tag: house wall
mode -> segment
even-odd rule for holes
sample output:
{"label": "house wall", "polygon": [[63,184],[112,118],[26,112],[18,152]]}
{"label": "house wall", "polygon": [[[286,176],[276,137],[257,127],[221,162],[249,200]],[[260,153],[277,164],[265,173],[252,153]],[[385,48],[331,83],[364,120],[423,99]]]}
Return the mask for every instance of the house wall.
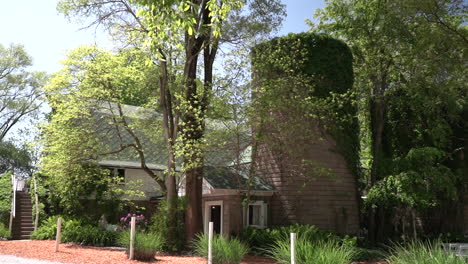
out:
{"label": "house wall", "polygon": [[144,195],[143,197],[132,197],[129,199],[139,201],[148,200],[153,197],[160,195],[160,188],[156,181],[147,174],[144,170],[140,169],[125,169],[125,190],[129,190],[133,187],[138,186],[138,190],[143,191]]}
{"label": "house wall", "polygon": [[[222,194],[216,195],[215,193],[210,195],[205,195],[202,199],[203,217],[205,217],[205,203],[211,201],[222,201],[223,205],[223,225],[223,234],[229,236],[234,234],[238,234],[243,228],[243,216],[242,201],[240,195],[236,194],[228,194],[230,195]],[[252,196],[250,201],[258,201],[260,200],[266,202],[269,206],[270,200],[270,196]],[[205,218],[203,222],[205,225]],[[270,219],[267,220],[270,221]]]}
{"label": "house wall", "polygon": [[[264,143],[271,141],[257,142],[257,150],[255,154],[255,160],[256,172],[275,188],[275,193],[272,198],[270,206],[270,225],[281,225],[297,223],[314,225],[322,229],[342,233],[356,234],[359,230],[359,211],[356,179],[351,173],[343,156],[336,151],[336,144],[330,136],[322,134],[314,139],[300,139],[295,141],[290,138],[276,140],[283,144]],[[300,133],[314,133],[313,129],[309,130],[305,127]]]}

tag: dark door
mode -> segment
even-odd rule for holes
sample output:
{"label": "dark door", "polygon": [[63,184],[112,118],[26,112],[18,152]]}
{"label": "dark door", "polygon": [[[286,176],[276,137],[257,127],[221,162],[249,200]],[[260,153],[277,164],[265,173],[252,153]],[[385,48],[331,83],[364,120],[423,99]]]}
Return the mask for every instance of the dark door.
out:
{"label": "dark door", "polygon": [[210,221],[213,222],[213,232],[216,234],[220,234],[221,232],[221,205],[213,205],[211,206],[210,207]]}

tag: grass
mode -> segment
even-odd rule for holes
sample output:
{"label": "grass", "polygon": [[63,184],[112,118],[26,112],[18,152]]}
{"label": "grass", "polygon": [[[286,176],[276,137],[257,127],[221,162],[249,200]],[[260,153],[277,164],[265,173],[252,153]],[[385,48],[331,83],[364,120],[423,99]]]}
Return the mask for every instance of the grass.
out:
{"label": "grass", "polygon": [[[134,249],[134,258],[138,260],[148,261],[153,260],[156,253],[163,250],[165,244],[165,240],[160,234],[154,233],[150,233],[136,232],[135,236]],[[129,249],[130,241],[130,232],[128,231],[126,232],[122,232],[119,238],[119,244],[127,248],[127,254]]]}
{"label": "grass", "polygon": [[[335,241],[324,241],[312,242],[304,238],[299,238],[296,242],[296,263],[299,264],[347,264],[351,263],[356,252],[355,247],[341,244]],[[281,264],[289,264],[291,259],[291,249],[289,240],[279,240],[268,252],[271,257]]]}
{"label": "grass", "polygon": [[391,253],[387,260],[391,264],[465,264],[465,261],[461,258],[456,256],[452,253],[446,252],[442,247],[440,241],[430,242],[426,242],[416,241],[409,244],[405,246],[401,245],[396,245],[391,249]]}
{"label": "grass", "polygon": [[[235,238],[228,239],[223,237],[224,236],[215,235],[212,242],[213,256],[213,264],[235,264],[240,263],[243,258],[249,251],[248,246],[243,243],[239,240]],[[194,249],[197,254],[204,257],[208,257],[208,236],[203,234],[197,236],[193,243]]]}

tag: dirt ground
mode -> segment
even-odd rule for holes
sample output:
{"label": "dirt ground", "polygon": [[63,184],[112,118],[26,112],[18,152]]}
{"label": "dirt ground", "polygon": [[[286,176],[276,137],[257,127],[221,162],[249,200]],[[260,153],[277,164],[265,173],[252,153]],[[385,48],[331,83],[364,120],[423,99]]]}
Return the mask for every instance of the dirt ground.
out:
{"label": "dirt ground", "polygon": [[[127,256],[123,250],[111,249],[96,247],[81,246],[73,244],[60,244],[58,252],[55,252],[55,241],[40,241],[18,240],[16,241],[0,241],[0,255],[12,255],[20,257],[61,262],[65,263],[84,264],[127,264],[148,263],[134,260],[128,260]],[[198,257],[184,256],[170,256],[161,254],[156,256],[157,261],[153,262],[160,264],[206,264],[206,259]],[[247,256],[241,264],[275,264],[275,261],[268,258],[252,256]],[[378,263],[368,263],[361,262],[353,264],[380,264]]]}
{"label": "dirt ground", "polygon": [[[60,244],[58,252],[54,252],[55,248],[55,241],[25,241],[0,241],[0,254],[8,255],[12,255],[20,257],[30,258],[68,263],[85,264],[127,264],[148,263],[134,260],[128,260],[124,251],[120,250],[110,249],[95,247],[80,246],[72,244]],[[180,256],[157,255],[155,263],[162,264],[206,264],[206,260],[200,257]],[[241,264],[274,264],[275,262],[267,258],[248,256]]]}

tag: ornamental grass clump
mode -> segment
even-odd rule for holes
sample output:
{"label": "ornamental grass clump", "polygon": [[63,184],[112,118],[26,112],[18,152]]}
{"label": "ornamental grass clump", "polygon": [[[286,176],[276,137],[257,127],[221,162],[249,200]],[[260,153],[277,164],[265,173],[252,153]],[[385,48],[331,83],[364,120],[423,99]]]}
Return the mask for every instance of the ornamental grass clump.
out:
{"label": "ornamental grass clump", "polygon": [[[236,264],[240,263],[243,258],[249,251],[248,246],[243,243],[238,239],[234,238],[227,239],[222,236],[218,235],[214,235],[212,243],[213,264]],[[208,235],[202,234],[198,235],[194,241],[194,247],[195,253],[201,256],[206,257],[208,256]]]}
{"label": "ornamental grass clump", "polygon": [[403,245],[395,245],[391,251],[390,257],[386,260],[391,264],[465,264],[465,260],[460,257],[455,256],[455,254],[444,250],[440,241],[432,242],[427,242],[415,241],[417,242],[412,242],[405,246]]}
{"label": "ornamental grass clump", "polygon": [[[356,253],[356,248],[352,246],[341,244],[335,241],[324,241],[312,242],[309,240],[300,237],[296,242],[295,248],[296,254],[296,264],[350,264]],[[280,264],[289,264],[291,260],[291,248],[289,240],[279,240],[267,253]]]}
{"label": "ornamental grass clump", "polygon": [[[160,234],[155,233],[135,232],[134,249],[134,259],[139,260],[146,261],[153,260],[156,253],[164,250],[165,240]],[[127,254],[129,253],[130,241],[130,231],[125,231],[120,234],[119,240],[119,244],[127,248]]]}

